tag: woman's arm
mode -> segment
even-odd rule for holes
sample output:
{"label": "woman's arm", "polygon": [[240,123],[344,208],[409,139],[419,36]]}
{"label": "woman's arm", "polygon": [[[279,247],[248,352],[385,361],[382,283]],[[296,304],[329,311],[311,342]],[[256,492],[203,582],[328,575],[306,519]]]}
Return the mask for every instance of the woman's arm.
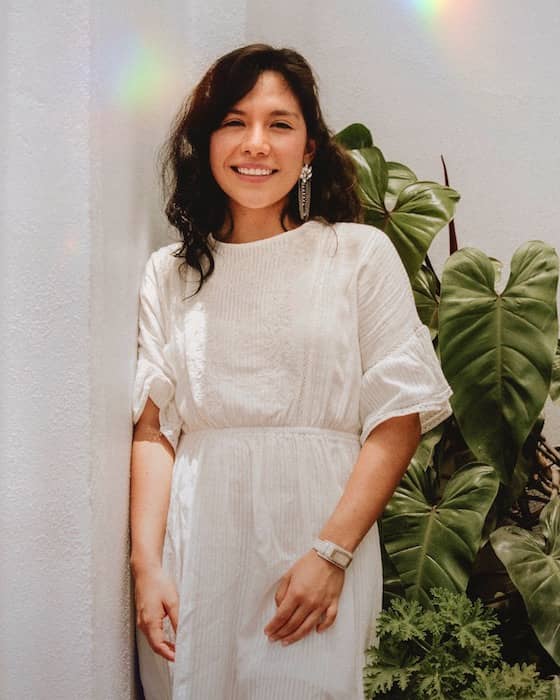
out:
{"label": "woman's arm", "polygon": [[161,567],[161,558],[169,504],[171,477],[174,460],[174,451],[168,440],[160,433],[159,408],[149,397],[145,408],[134,429],[130,470],[130,515],[131,545],[130,562],[132,571],[135,576],[144,569]]}
{"label": "woman's arm", "polygon": [[361,448],[358,458],[341,497],[333,513],[319,534],[319,538],[329,540],[350,551],[354,551],[375,522],[380,518],[386,505],[397,487],[420,441],[420,423],[418,413],[391,418],[381,423],[371,432]]}
{"label": "woman's arm", "polygon": [[169,503],[171,477],[174,461],[174,449],[160,431],[159,407],[148,397],[144,410],[135,426],[132,445],[131,465],[130,512],[131,545],[130,564],[134,579],[134,592],[137,626],[145,635],[152,649],[165,659],[175,662],[175,644],[164,637],[163,620],[168,615],[175,633],[178,625],[179,602],[175,584],[163,569],[162,554]]}
{"label": "woman's arm", "polygon": [[[379,519],[386,505],[400,481],[420,441],[421,431],[418,412],[408,415],[390,418],[377,425],[371,432],[361,448],[358,458],[335,510],[319,534],[321,538],[328,539],[351,551],[356,548],[375,521]],[[263,630],[271,641],[282,640],[282,644],[289,644],[302,638],[314,628],[319,632],[324,631],[334,623],[338,609],[338,602],[345,578],[345,572],[334,564],[326,561],[310,548],[288,571],[282,578],[275,594],[277,611]]]}

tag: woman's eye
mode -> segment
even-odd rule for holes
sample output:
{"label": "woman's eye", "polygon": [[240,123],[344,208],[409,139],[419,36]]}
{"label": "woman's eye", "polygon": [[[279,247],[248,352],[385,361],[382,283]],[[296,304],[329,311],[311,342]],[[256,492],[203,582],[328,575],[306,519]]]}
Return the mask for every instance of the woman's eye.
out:
{"label": "woman's eye", "polygon": [[[231,126],[242,124],[242,122],[238,120],[235,120],[224,123],[222,126],[224,127]],[[291,126],[285,123],[279,122],[277,122],[272,125],[274,126],[278,126],[282,128],[289,129],[293,128]]]}

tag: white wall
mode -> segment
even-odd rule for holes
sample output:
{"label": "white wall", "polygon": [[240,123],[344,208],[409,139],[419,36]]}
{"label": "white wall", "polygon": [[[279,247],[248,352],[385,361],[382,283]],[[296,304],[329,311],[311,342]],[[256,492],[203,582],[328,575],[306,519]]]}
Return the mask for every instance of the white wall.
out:
{"label": "white wall", "polygon": [[155,153],[178,105],[211,60],[245,41],[245,0],[226,4],[171,0],[160,3],[109,0],[41,3],[25,1],[4,4],[0,29],[2,111],[0,115],[1,192],[1,383],[0,436],[2,447],[0,530],[0,698],[23,700],[119,699],[135,696],[131,589],[128,568],[128,504],[130,437],[130,395],[136,352],[137,293],[141,270],[150,251],[170,240],[163,224],[155,168]]}
{"label": "white wall", "polygon": [[[560,93],[557,88],[560,57],[560,4],[555,0],[544,0],[531,4],[505,0],[431,3],[412,0],[297,1],[248,0],[247,42],[265,39],[276,46],[288,46],[302,52],[317,72],[324,115],[334,132],[354,122],[362,122],[372,130],[374,141],[388,159],[405,163],[423,180],[444,181],[439,154],[445,157],[451,184],[463,197],[455,213],[459,246],[475,246],[508,264],[515,249],[526,240],[541,239],[560,250],[558,215],[560,168]],[[546,433],[554,445],[560,443],[560,407],[547,403]],[[440,271],[448,251],[447,232],[441,231],[429,253]]]}
{"label": "white wall", "polygon": [[91,333],[89,322],[90,254],[89,91],[89,8],[86,0],[76,1],[57,14],[52,4],[47,13],[25,1],[4,10],[3,53],[7,59],[2,72],[0,130],[2,141],[2,251],[1,266],[2,390],[0,436],[2,448],[0,528],[2,573],[0,577],[0,697],[7,698],[91,697],[94,684],[92,620],[94,607],[91,565],[93,544],[91,536],[90,379],[89,357]]}

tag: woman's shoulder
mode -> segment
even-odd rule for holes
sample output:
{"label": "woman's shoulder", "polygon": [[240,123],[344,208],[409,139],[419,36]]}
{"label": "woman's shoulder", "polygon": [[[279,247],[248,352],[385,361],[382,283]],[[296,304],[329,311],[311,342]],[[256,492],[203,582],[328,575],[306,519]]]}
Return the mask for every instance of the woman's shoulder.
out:
{"label": "woman's shoulder", "polygon": [[390,239],[386,233],[377,227],[368,224],[355,222],[337,222],[335,226],[338,233],[347,246],[352,249],[359,259],[381,251],[390,249],[394,247]]}
{"label": "woman's shoulder", "polygon": [[158,279],[162,283],[175,275],[181,259],[173,254],[180,250],[182,244],[178,242],[168,244],[164,245],[154,250],[150,255],[147,261],[146,265],[152,268],[154,274]]}
{"label": "woman's shoulder", "polygon": [[181,249],[181,243],[176,242],[164,245],[152,251],[145,264],[145,277],[151,278],[153,283],[160,293],[165,296],[169,294],[173,295],[179,278],[178,269],[182,259],[172,254]]}
{"label": "woman's shoulder", "polygon": [[181,242],[174,242],[161,246],[153,251],[150,256],[152,262],[157,269],[164,269],[172,264],[177,258],[172,254],[181,249]]}

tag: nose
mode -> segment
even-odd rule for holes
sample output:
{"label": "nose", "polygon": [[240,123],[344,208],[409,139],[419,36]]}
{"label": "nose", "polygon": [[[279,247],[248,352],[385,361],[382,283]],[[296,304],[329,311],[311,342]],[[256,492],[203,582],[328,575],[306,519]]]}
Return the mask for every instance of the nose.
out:
{"label": "nose", "polygon": [[264,131],[261,127],[257,126],[248,130],[246,133],[242,148],[243,153],[254,154],[268,154],[270,147],[268,141],[264,135]]}

